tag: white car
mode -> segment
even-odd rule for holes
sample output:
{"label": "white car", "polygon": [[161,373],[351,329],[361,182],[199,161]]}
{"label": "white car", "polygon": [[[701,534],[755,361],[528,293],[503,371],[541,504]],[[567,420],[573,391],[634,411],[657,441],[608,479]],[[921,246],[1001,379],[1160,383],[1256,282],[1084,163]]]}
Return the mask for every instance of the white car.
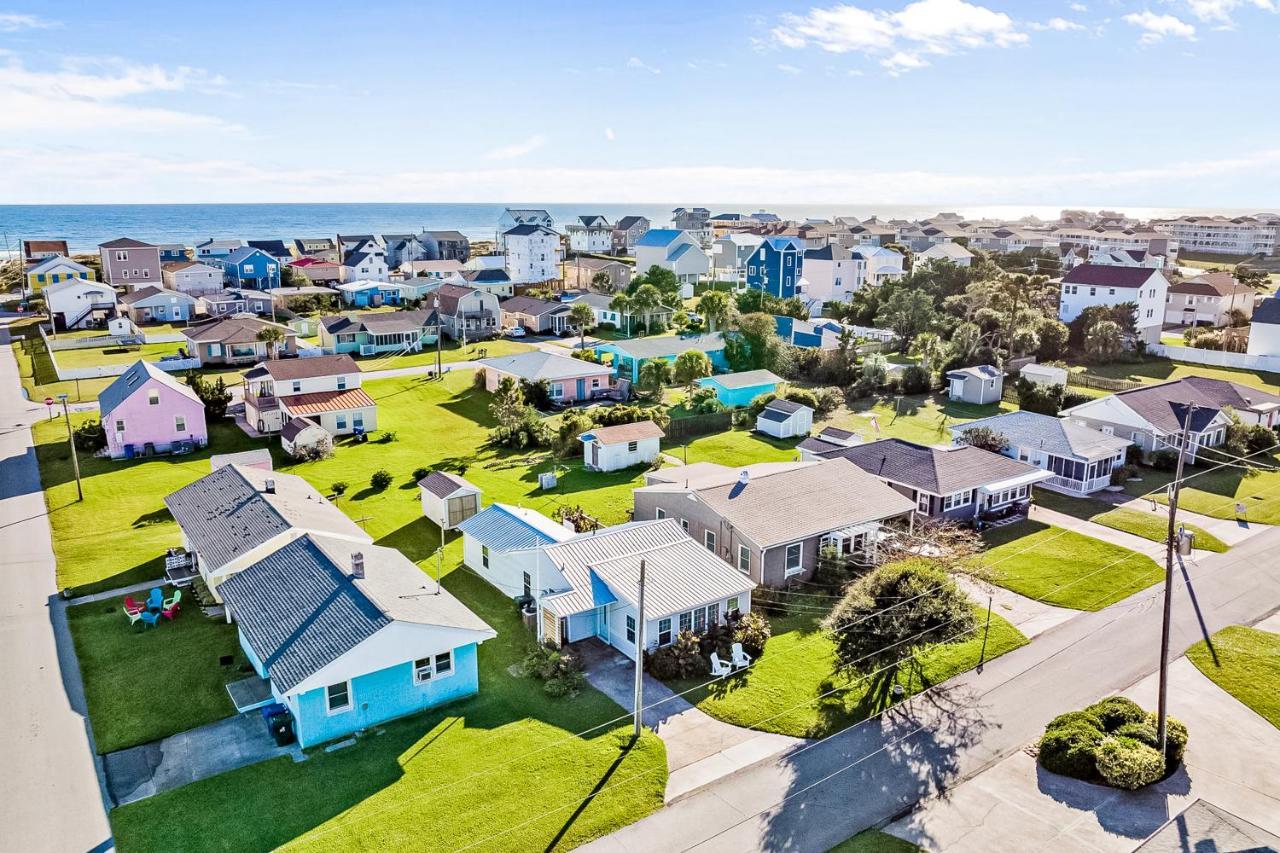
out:
{"label": "white car", "polygon": [[515,326],[505,330],[505,335],[509,337],[518,338],[526,336],[526,332],[523,326]]}

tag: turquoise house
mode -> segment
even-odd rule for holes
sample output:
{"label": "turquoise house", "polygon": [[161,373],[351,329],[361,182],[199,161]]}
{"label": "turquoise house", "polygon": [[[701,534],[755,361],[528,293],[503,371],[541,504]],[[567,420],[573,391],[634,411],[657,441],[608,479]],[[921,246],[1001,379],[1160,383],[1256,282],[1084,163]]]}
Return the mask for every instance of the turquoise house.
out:
{"label": "turquoise house", "polygon": [[713,388],[720,403],[731,408],[748,406],[754,398],[762,394],[775,392],[783,380],[770,371],[761,369],[741,372],[716,375],[699,380],[699,386]]}
{"label": "turquoise house", "polygon": [[239,630],[240,643],[257,676],[228,686],[240,712],[277,703],[291,711],[298,741],[304,748],[349,735],[375,725],[478,693],[477,645],[496,636],[496,632],[397,550],[350,539],[312,533],[296,539],[223,581],[217,588]]}
{"label": "turquoise house", "polygon": [[702,351],[707,354],[715,370],[728,370],[728,363],[725,357],[725,341],[722,333],[717,332],[702,335],[680,336],[667,335],[601,343],[593,348],[598,357],[611,356],[615,374],[634,383],[638,381],[641,364],[659,358],[673,363],[679,354],[691,349]]}
{"label": "turquoise house", "polygon": [[436,345],[439,329],[436,311],[418,310],[362,313],[321,317],[319,333],[321,347],[339,354],[346,353],[368,356],[389,352],[420,351],[425,347]]}

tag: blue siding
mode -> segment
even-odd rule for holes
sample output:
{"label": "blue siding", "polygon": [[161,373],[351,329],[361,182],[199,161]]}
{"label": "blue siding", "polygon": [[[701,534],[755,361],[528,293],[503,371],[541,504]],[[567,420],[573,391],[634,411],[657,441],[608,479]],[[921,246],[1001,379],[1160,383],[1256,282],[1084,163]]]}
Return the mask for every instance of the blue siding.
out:
{"label": "blue siding", "polygon": [[714,387],[718,401],[728,407],[744,407],[749,405],[754,398],[762,394],[773,392],[777,389],[777,383],[768,383],[740,388],[726,388],[718,383],[714,376],[699,381],[701,385]]}
{"label": "blue siding", "polygon": [[477,646],[473,643],[453,650],[454,675],[444,678],[435,678],[423,684],[415,684],[413,678],[413,663],[409,661],[355,678],[351,681],[352,705],[350,710],[334,714],[326,712],[326,688],[319,688],[298,696],[292,704],[300,743],[304,747],[346,736],[361,729],[473,695],[478,692]]}
{"label": "blue siding", "polygon": [[267,673],[265,667],[262,662],[254,652],[248,642],[244,634],[243,630],[238,630],[239,643],[242,649],[257,675],[261,678],[267,678]]}
{"label": "blue siding", "polygon": [[802,275],[803,245],[793,238],[777,238],[764,240],[748,259],[746,282],[749,287],[767,292],[776,297],[789,298],[796,294],[796,286]]}

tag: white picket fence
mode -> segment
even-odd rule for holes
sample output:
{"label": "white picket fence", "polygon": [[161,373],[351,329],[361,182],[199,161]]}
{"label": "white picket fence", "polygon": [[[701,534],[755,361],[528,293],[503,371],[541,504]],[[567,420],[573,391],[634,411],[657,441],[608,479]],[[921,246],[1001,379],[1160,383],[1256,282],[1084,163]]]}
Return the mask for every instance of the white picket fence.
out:
{"label": "white picket fence", "polygon": [[[105,336],[100,338],[51,340],[46,333],[43,326],[37,327],[46,347],[57,378],[61,381],[67,381],[113,377],[122,375],[134,362],[76,368],[65,368],[59,365],[55,354],[58,349],[73,349],[100,348],[104,346],[103,341],[120,342],[120,338]],[[196,358],[160,360],[151,363],[167,372],[177,372],[199,368],[201,363]],[[92,346],[78,345],[82,340],[92,342]],[[69,346],[57,346],[57,344],[72,344]],[[111,346],[112,342],[104,345]]]}
{"label": "white picket fence", "polygon": [[1280,356],[1252,355],[1215,350],[1157,344],[1148,346],[1149,353],[1170,359],[1174,361],[1219,367],[1274,372],[1280,372]]}

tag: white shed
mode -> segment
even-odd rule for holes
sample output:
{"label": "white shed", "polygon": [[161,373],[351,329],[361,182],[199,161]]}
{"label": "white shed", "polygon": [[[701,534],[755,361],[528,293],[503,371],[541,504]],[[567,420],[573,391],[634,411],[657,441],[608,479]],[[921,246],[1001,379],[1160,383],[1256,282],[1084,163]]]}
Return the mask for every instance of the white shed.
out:
{"label": "white shed", "polygon": [[1066,386],[1068,379],[1068,371],[1064,368],[1033,363],[1022,366],[1019,372],[1020,377],[1035,384],[1049,386],[1057,385]]}
{"label": "white shed", "polygon": [[443,471],[433,471],[419,481],[422,507],[424,516],[436,523],[444,531],[454,529],[467,519],[475,515],[479,510],[481,490],[458,475]]}
{"label": "white shed", "polygon": [[784,399],[774,398],[758,415],[755,428],[758,432],[778,438],[788,438],[807,435],[812,427],[814,411],[810,407]]}
{"label": "white shed", "polygon": [[326,429],[314,421],[301,417],[294,417],[281,428],[281,445],[285,452],[296,458],[302,458],[311,448],[326,456],[333,446],[333,438]]}
{"label": "white shed", "polygon": [[583,433],[578,437],[584,446],[584,464],[591,470],[609,472],[657,460],[660,450],[660,441],[666,434],[652,421],[644,420],[633,423],[597,428]]}
{"label": "white shed", "polygon": [[1003,386],[1003,373],[997,368],[991,365],[981,365],[952,370],[945,374],[948,385],[948,395],[950,400],[980,405],[998,403],[1002,400]]}

